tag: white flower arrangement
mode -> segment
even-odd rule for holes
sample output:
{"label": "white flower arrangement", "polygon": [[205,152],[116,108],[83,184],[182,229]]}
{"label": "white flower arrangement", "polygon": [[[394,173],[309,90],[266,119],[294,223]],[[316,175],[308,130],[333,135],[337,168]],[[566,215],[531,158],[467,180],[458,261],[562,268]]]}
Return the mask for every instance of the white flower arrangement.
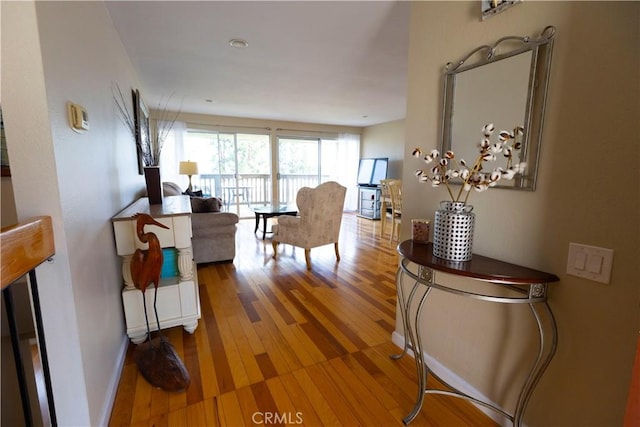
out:
{"label": "white flower arrangement", "polygon": [[[479,144],[479,154],[472,166],[468,166],[464,159],[457,159],[453,151],[448,151],[441,156],[439,151],[434,149],[424,156],[421,148],[415,148],[412,153],[413,157],[422,158],[426,164],[437,163],[429,170],[417,170],[416,175],[421,182],[430,182],[434,188],[444,184],[453,202],[467,202],[471,189],[481,192],[495,186],[502,179],[513,179],[516,175],[524,173],[526,166],[526,162],[514,163],[513,156],[514,152],[522,147],[521,137],[524,131],[523,126],[517,126],[511,131],[500,130],[499,135],[499,142],[491,143],[490,138],[495,129],[494,124],[487,124],[482,129],[483,137]],[[500,153],[507,159],[506,166],[494,168],[491,172],[483,171],[483,163],[491,161],[495,161]],[[451,185],[455,179],[462,179],[460,188],[455,196],[452,190]]]}

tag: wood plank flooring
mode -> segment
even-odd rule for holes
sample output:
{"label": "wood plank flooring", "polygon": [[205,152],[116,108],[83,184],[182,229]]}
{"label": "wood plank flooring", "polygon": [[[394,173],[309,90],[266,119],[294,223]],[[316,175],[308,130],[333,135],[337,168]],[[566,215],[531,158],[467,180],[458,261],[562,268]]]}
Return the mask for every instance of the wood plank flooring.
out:
{"label": "wood plank flooring", "polygon": [[[398,259],[395,249],[397,242],[389,243],[389,229],[382,239],[379,235],[380,223],[345,214],[340,241],[341,262],[336,263],[333,245],[311,249],[312,271],[306,271],[303,249],[279,245],[277,260],[272,259],[273,250],[269,238],[263,241],[261,233],[253,234],[254,220],[240,220],[237,236],[237,256],[233,263],[201,265],[198,270],[202,317],[193,336],[177,327],[163,331],[175,347],[191,376],[191,385],[185,393],[168,393],[150,386],[137,371],[132,355],[134,346],[130,344],[110,421],[110,426],[225,426],[278,425],[386,426],[399,425],[412,408],[416,398],[417,384],[414,360],[408,356],[396,362],[388,357],[400,351],[390,340],[395,324],[395,275]],[[410,426],[496,426],[493,421],[465,400],[427,394],[423,410]]]}

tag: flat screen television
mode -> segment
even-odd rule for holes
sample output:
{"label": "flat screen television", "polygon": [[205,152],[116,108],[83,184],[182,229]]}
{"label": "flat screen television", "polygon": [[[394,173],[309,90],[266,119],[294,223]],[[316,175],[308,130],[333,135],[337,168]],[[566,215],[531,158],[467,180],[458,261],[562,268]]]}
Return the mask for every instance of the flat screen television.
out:
{"label": "flat screen television", "polygon": [[358,172],[357,183],[358,186],[367,186],[374,187],[380,185],[380,180],[388,178],[387,177],[388,158],[364,158],[360,159]]}

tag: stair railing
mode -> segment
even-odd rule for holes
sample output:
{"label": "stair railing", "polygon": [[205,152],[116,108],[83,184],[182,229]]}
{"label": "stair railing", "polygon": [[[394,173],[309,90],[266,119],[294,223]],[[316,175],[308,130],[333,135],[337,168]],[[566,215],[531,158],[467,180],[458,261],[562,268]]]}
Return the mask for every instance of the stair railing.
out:
{"label": "stair railing", "polygon": [[20,285],[19,278],[28,275],[31,288],[31,296],[41,360],[49,411],[49,418],[52,426],[57,426],[50,373],[46,349],[42,317],[35,270],[40,264],[51,259],[55,253],[52,222],[51,217],[47,216],[33,217],[26,221],[0,230],[0,280],[9,326],[25,422],[27,426],[33,425],[33,417],[31,413],[27,384],[24,366],[20,353],[19,338],[12,291],[12,286]]}

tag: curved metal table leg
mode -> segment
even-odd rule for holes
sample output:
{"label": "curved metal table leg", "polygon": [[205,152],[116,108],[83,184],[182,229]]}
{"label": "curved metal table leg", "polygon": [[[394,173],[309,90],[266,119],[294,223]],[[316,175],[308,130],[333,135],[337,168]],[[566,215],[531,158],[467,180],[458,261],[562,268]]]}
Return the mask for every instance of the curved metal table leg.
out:
{"label": "curved metal table leg", "polygon": [[[523,386],[516,405],[513,422],[514,426],[520,426],[528,403],[530,399],[534,389],[551,361],[557,349],[557,327],[554,316],[546,300],[543,304],[536,304],[530,303],[529,306],[537,324],[539,335],[539,343],[538,354],[534,363]],[[551,326],[551,348],[545,351],[545,329],[537,307],[541,305],[544,307],[549,319]]]}
{"label": "curved metal table leg", "polygon": [[403,357],[407,352],[409,348],[414,349],[410,331],[409,312],[410,304],[416,291],[420,285],[416,280],[407,299],[405,295],[402,270],[399,268],[396,274],[396,282],[398,302],[403,325],[404,335],[404,344],[402,352],[399,354],[391,355],[390,359],[397,360]]}
{"label": "curved metal table leg", "polygon": [[[424,400],[427,382],[428,368],[424,360],[422,342],[420,334],[420,324],[419,320],[427,297],[430,294],[431,288],[427,288],[427,289],[420,299],[415,316],[414,330],[415,328],[415,337],[412,336],[412,342],[415,342],[414,355],[417,370],[418,382],[418,393],[415,405],[411,412],[403,419],[403,424],[408,425],[416,417],[422,408]],[[411,327],[409,329],[409,333],[413,335]]]}

